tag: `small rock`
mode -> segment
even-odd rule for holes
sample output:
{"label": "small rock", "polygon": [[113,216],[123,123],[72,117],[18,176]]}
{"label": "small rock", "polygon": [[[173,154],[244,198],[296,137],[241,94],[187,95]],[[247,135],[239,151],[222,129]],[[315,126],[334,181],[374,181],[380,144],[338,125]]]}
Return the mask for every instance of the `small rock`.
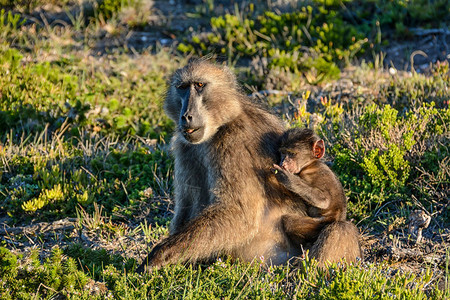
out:
{"label": "small rock", "polygon": [[144,197],[151,198],[153,194],[153,191],[151,187],[150,187],[146,189],[142,192],[142,193]]}
{"label": "small rock", "polygon": [[395,68],[391,67],[390,66],[389,71],[390,75],[394,76],[397,72],[397,70]]}

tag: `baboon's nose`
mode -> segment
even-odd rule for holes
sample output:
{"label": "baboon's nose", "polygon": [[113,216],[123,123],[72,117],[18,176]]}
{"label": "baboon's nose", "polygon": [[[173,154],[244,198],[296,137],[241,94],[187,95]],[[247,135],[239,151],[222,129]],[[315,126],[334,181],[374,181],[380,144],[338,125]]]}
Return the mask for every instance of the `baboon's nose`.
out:
{"label": "baboon's nose", "polygon": [[184,127],[191,127],[193,122],[193,118],[192,115],[185,113],[187,114],[183,114],[181,118],[181,125]]}
{"label": "baboon's nose", "polygon": [[183,120],[187,122],[191,122],[192,120],[192,115],[186,114],[185,113],[182,117]]}

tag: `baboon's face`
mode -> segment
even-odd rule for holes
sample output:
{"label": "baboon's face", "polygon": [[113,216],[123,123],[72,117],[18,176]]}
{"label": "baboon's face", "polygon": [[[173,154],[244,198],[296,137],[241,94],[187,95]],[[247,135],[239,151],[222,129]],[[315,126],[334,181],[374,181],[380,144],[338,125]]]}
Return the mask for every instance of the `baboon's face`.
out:
{"label": "baboon's face", "polygon": [[178,125],[181,132],[186,140],[191,143],[198,143],[203,140],[206,124],[202,114],[204,93],[205,89],[209,87],[209,83],[204,80],[199,81],[183,82],[176,87],[181,103],[181,108]]}
{"label": "baboon's face", "polygon": [[185,67],[175,72],[170,84],[166,99],[165,108],[166,112],[177,124],[177,129],[188,143],[198,144],[204,142],[214,135],[219,127],[231,120],[239,113],[240,108],[239,101],[235,101],[237,92],[233,75],[226,69],[204,62],[190,63]]}
{"label": "baboon's face", "polygon": [[311,159],[311,152],[307,144],[303,143],[297,143],[289,145],[289,147],[284,147],[280,148],[281,157],[280,166],[287,171],[292,174],[298,174],[301,170]]}
{"label": "baboon's face", "polygon": [[299,174],[303,168],[314,161],[323,157],[325,152],[325,148],[324,141],[314,134],[314,132],[310,129],[305,129],[293,128],[286,131],[281,137],[280,148],[281,160],[278,166],[293,174]]}

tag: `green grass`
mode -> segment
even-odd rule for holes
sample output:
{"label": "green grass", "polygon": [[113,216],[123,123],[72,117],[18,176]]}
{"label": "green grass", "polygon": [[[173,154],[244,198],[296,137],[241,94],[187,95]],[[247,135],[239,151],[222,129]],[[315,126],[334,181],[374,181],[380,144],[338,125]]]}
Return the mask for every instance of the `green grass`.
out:
{"label": "green grass", "polygon": [[[206,298],[279,299],[307,298],[318,299],[416,299],[449,297],[449,252],[442,254],[438,241],[434,243],[442,259],[435,263],[419,262],[413,273],[400,271],[395,265],[411,263],[386,259],[382,264],[375,258],[345,269],[332,266],[325,272],[310,261],[301,261],[292,266],[266,267],[258,259],[251,263],[232,262],[222,258],[209,265],[169,266],[145,275],[136,274],[134,270],[151,246],[167,234],[171,216],[173,165],[168,144],[174,125],[163,112],[162,105],[168,75],[187,60],[181,52],[206,53],[213,50],[227,55],[244,84],[263,89],[281,89],[290,95],[271,95],[262,99],[291,126],[311,126],[326,140],[328,156],[344,186],[349,200],[349,216],[364,232],[407,243],[414,242],[406,235],[410,211],[420,208],[432,214],[435,237],[450,227],[450,208],[448,204],[449,178],[450,75],[448,62],[435,63],[427,75],[399,71],[392,77],[377,61],[350,66],[354,58],[371,52],[380,59],[378,48],[411,27],[442,27],[439,14],[449,9],[447,1],[432,1],[435,10],[428,9],[428,1],[347,1],[310,1],[311,9],[283,13],[249,5],[248,10],[236,9],[229,14],[216,14],[214,2],[209,1],[207,11],[197,6],[189,18],[207,18],[212,24],[207,43],[199,33],[180,35],[179,49],[153,48],[137,52],[128,46],[92,51],[103,39],[116,40],[131,29],[146,28],[150,11],[143,13],[144,1],[106,1],[96,6],[85,22],[82,15],[70,15],[71,23],[63,26],[43,22],[27,23],[9,10],[0,13],[0,219],[5,225],[0,243],[0,299],[50,299],[58,294],[73,299]],[[73,220],[69,231],[53,230],[29,233],[24,229],[41,222],[54,223],[59,220]],[[45,3],[60,5],[55,1],[0,2],[17,12],[28,11]],[[340,76],[352,82],[352,88],[338,92],[332,87]],[[244,61],[258,56],[262,60],[269,58],[268,64],[250,68]],[[10,234],[7,226],[25,228]],[[305,27],[293,32],[295,22]],[[240,47],[248,42],[252,47]]]}
{"label": "green grass", "polygon": [[[100,299],[112,297],[120,299],[181,299],[214,299],[219,298],[232,299],[301,298],[324,299],[390,299],[394,296],[403,299],[425,299],[429,297],[439,299],[445,295],[436,288],[427,295],[422,290],[430,281],[432,273],[429,269],[418,276],[407,274],[389,275],[393,271],[387,266],[376,266],[372,264],[357,264],[344,270],[336,265],[329,266],[327,274],[316,267],[315,262],[303,261],[301,267],[285,266],[266,268],[260,260],[249,263],[233,263],[219,259],[214,263],[207,266],[199,265],[195,267],[177,265],[153,271],[149,274],[142,275],[132,272],[134,261],[126,260],[119,256],[110,256],[104,250],[92,251],[74,245],[64,252],[57,248],[52,251],[52,255],[42,263],[38,260],[36,253],[32,254],[25,265],[18,267],[18,258],[4,248],[0,248],[1,266],[6,272],[1,276],[0,294],[3,299],[29,298],[38,297],[48,299],[57,295],[63,295],[71,299],[85,298]],[[88,284],[98,288],[86,290]]]}

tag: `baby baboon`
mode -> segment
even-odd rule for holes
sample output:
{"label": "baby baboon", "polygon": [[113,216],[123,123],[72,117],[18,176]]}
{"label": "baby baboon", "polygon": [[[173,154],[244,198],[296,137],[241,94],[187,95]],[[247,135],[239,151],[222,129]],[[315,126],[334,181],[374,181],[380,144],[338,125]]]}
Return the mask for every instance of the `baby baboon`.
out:
{"label": "baby baboon", "polygon": [[[298,201],[303,201],[306,205],[307,216],[294,214],[289,214],[282,216],[282,224],[285,231],[291,241],[297,244],[303,244],[315,241],[325,226],[338,221],[345,221],[347,203],[345,193],[339,180],[332,171],[321,159],[325,153],[325,144],[311,129],[303,129],[295,128],[285,131],[280,140],[280,148],[281,160],[279,165],[273,164],[275,176],[282,185],[298,197]],[[346,258],[353,261],[352,257]],[[352,227],[349,225],[344,227]]]}
{"label": "baby baboon", "polygon": [[[285,262],[292,256],[300,253],[301,245],[291,244],[281,226],[281,216],[294,212],[298,215],[306,215],[306,207],[300,203],[294,203],[291,193],[281,186],[267,167],[277,162],[278,152],[278,140],[283,131],[283,126],[279,119],[248,99],[240,90],[233,74],[228,68],[216,65],[203,60],[197,60],[176,71],[170,80],[165,102],[165,112],[176,124],[176,129],[171,142],[172,151],[175,159],[175,214],[171,224],[170,235],[153,249],[138,270],[143,271],[146,265],[156,267],[179,262],[193,262],[214,257],[219,254],[229,254],[244,261],[250,261],[256,257],[264,256],[269,263],[280,264]],[[328,243],[325,239],[318,248],[322,249]]]}

